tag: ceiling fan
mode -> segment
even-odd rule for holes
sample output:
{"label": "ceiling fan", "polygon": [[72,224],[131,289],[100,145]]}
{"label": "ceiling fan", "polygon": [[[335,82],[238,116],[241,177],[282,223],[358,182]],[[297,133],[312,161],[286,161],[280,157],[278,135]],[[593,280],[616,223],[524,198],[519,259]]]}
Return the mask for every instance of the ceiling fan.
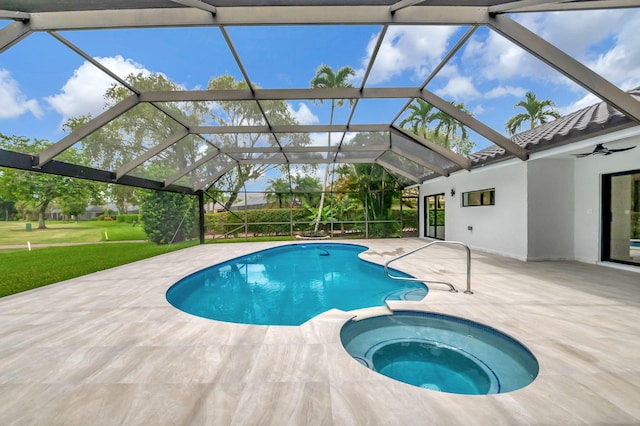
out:
{"label": "ceiling fan", "polygon": [[636,147],[636,146],[619,149],[610,149],[606,147],[602,144],[597,144],[593,151],[589,153],[572,154],[578,158],[585,157],[591,155],[610,155],[614,153],[619,152],[630,150]]}

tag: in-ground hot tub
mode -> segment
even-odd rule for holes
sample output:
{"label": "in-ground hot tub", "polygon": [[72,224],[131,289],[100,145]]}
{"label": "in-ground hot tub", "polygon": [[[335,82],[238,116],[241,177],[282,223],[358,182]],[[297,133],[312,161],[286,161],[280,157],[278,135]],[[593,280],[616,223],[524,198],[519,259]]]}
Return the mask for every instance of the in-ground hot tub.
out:
{"label": "in-ground hot tub", "polygon": [[424,388],[444,392],[462,394],[492,394],[509,392],[525,387],[535,379],[539,370],[538,363],[533,354],[521,343],[493,328],[465,319],[435,313],[398,311],[390,315],[383,315],[348,321],[341,330],[342,344],[350,355],[364,366],[393,379]]}

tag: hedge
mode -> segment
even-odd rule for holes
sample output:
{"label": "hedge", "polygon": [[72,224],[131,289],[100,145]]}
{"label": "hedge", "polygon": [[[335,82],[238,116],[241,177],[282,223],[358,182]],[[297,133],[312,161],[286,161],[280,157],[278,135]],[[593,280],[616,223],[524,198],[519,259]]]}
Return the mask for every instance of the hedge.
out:
{"label": "hedge", "polygon": [[[205,215],[205,228],[207,233],[222,234],[228,233],[235,236],[245,232],[244,223],[248,222],[247,232],[256,235],[291,235],[291,219],[293,219],[293,231],[308,231],[313,229],[313,225],[310,224],[309,211],[302,208],[293,209],[259,209],[214,213]],[[342,229],[348,231],[362,231],[364,227],[364,214],[362,210],[350,212],[349,216],[342,219],[348,222],[361,222],[359,223],[342,223],[338,222],[334,224],[334,229]],[[404,227],[418,227],[418,213],[414,210],[404,210],[402,214]],[[386,235],[397,232],[398,224],[381,224],[374,233]],[[401,217],[401,210],[392,210],[390,220],[399,222]],[[319,229],[329,231],[331,224],[321,224]]]}
{"label": "hedge", "polygon": [[117,222],[122,223],[128,223],[139,222],[139,215],[137,214],[119,214],[121,215],[117,215],[116,220]]}

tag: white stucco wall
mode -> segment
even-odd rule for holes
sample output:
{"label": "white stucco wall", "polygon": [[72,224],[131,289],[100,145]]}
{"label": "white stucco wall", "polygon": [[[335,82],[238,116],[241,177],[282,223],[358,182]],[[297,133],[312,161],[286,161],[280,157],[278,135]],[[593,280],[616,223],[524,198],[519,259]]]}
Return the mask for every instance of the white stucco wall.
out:
{"label": "white stucco wall", "polygon": [[528,245],[527,260],[562,260],[574,258],[574,228],[573,224],[574,216],[574,174],[573,169],[575,160],[571,158],[561,159],[531,159],[527,161],[528,227]]}
{"label": "white stucco wall", "polygon": [[[601,183],[603,174],[640,169],[640,127],[635,127],[607,135],[535,154],[526,163],[515,159],[473,170],[457,172],[446,178],[436,178],[421,185],[421,210],[424,195],[446,193],[446,239],[465,242],[473,249],[479,249],[524,260],[571,259],[595,264],[600,260],[601,216]],[[496,206],[460,207],[461,192],[480,190],[494,187],[496,191]],[[592,151],[596,143],[605,143],[608,148],[619,148],[637,145],[636,149],[607,156],[590,156],[576,159],[572,154]],[[421,217],[420,235],[424,236],[424,218]],[[452,188],[456,190],[455,198],[449,195]],[[474,226],[472,231],[467,231],[467,226]]]}
{"label": "white stucco wall", "polygon": [[606,145],[611,148],[638,145],[635,149],[608,156],[591,156],[575,160],[574,173],[575,190],[574,195],[574,253],[575,259],[583,262],[594,263],[599,262],[600,256],[601,216],[601,175],[623,171],[640,169],[640,136],[637,131],[620,132],[624,134],[637,133],[629,137],[621,139],[617,142],[611,142]]}
{"label": "white stucco wall", "polygon": [[[527,253],[527,197],[526,192],[527,164],[519,160],[509,160],[491,167],[457,172],[446,178],[438,178],[424,183],[421,187],[421,202],[424,196],[442,193],[446,194],[445,224],[446,228],[445,239],[463,242],[473,248],[525,260]],[[496,205],[492,206],[461,207],[461,197],[463,192],[479,190],[495,188]],[[424,235],[424,219],[422,217],[420,235]],[[450,192],[453,187],[457,193],[452,198]],[[468,231],[467,226],[472,226],[474,230]]]}

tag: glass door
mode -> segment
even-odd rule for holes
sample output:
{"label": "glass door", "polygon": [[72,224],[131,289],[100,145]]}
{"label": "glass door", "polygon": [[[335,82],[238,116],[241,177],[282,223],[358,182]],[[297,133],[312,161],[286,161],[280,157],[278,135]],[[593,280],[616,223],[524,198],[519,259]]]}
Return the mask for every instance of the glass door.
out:
{"label": "glass door", "polygon": [[435,195],[424,196],[425,214],[424,222],[425,224],[425,237],[434,238],[444,240],[445,238],[445,194],[435,194]]}
{"label": "glass door", "polygon": [[640,265],[640,170],[626,172],[607,175],[603,175],[603,227],[602,256],[603,260],[611,261],[635,265]]}

